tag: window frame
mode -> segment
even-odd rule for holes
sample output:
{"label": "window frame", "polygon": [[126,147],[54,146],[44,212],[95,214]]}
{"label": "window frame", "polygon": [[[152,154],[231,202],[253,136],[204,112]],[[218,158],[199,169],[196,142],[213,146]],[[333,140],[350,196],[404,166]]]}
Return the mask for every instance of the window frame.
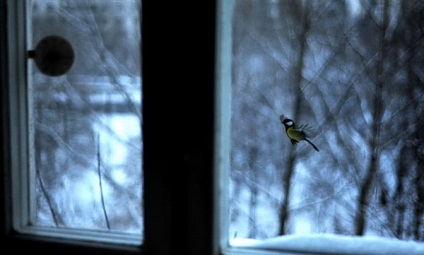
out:
{"label": "window frame", "polygon": [[[258,243],[250,243],[246,240],[246,244],[240,244],[232,246],[229,244],[228,227],[228,199],[227,195],[224,191],[220,198],[223,208],[220,212],[223,229],[220,231],[222,255],[280,255],[287,254],[310,255],[318,253],[324,255],[336,254],[336,251],[322,251],[314,252],[309,249],[305,250],[300,250],[282,247],[277,247],[269,243],[258,241]],[[221,38],[223,30],[232,28],[220,27],[220,23],[218,20],[217,31],[217,48],[217,66],[218,70],[222,67],[221,74],[219,70],[216,77],[217,81],[217,104],[216,111],[218,114],[224,105],[224,110],[231,106],[225,104],[230,104],[231,98],[231,84],[231,80],[225,81],[225,68],[231,70],[233,65],[225,66],[229,63],[222,62],[219,56],[227,54],[231,57],[231,48],[232,38],[229,37],[230,42],[225,41],[229,38]],[[217,160],[215,164],[223,169],[218,169],[218,175],[222,177],[217,180],[224,182],[230,178],[229,174],[225,169],[230,169],[228,162],[224,158],[224,163]],[[221,2],[232,2],[231,0],[227,1],[223,0],[218,3],[219,8],[217,16],[222,15],[232,21],[232,7]],[[217,119],[217,127],[225,130],[224,136],[228,136],[230,131],[229,127],[220,122],[230,122],[230,116],[225,116],[229,111],[222,111]],[[221,155],[219,149],[225,148],[231,146],[219,135],[216,137],[218,146],[216,148],[217,157],[226,157],[225,155]],[[353,250],[348,250],[344,248],[343,254],[356,254],[361,251]],[[225,44],[230,43],[227,48],[228,52],[224,53],[225,49],[220,49],[220,44],[223,40]],[[384,245],[384,243],[378,240],[373,241],[379,245]],[[229,151],[222,152],[222,154],[230,155]],[[232,35],[231,31],[227,30],[226,33]],[[399,240],[407,244],[407,240]],[[225,84],[230,84],[228,89]],[[228,184],[226,184],[226,188],[228,191]],[[377,253],[370,250],[372,254]],[[218,189],[221,187],[218,185]],[[223,166],[218,165],[223,164]]]}
{"label": "window frame", "polygon": [[[231,85],[231,26],[232,0],[207,0],[195,5],[191,2],[173,1],[165,5],[159,1],[142,1],[142,27],[143,121],[144,209],[144,245],[137,246],[40,236],[16,232],[11,224],[13,216],[11,209],[13,203],[20,203],[10,199],[14,191],[11,177],[14,173],[11,166],[22,164],[20,157],[24,151],[15,155],[11,144],[23,142],[13,129],[22,118],[17,118],[19,109],[11,107],[12,96],[25,96],[25,91],[14,85],[27,82],[21,74],[26,72],[26,51],[18,51],[26,48],[25,34],[18,30],[9,30],[11,26],[24,26],[26,13],[7,13],[11,4],[23,5],[26,0],[0,0],[0,65],[2,123],[1,127],[2,157],[3,166],[0,170],[1,238],[6,247],[18,253],[33,249],[42,252],[58,252],[65,254],[146,254],[203,254],[208,255],[227,254],[284,254],[289,252],[237,247],[230,247],[228,243],[228,196],[229,138]],[[15,38],[10,38],[10,33],[16,33]]]}
{"label": "window frame", "polygon": [[[207,1],[196,5],[197,12],[193,13],[191,3],[171,2],[165,9],[162,3],[151,1],[142,1],[142,27],[143,125],[144,205],[144,242],[142,246],[135,246],[42,236],[17,232],[11,224],[13,216],[12,205],[21,201],[11,199],[15,190],[12,182],[13,168],[28,161],[19,158],[27,153],[21,152],[14,156],[14,142],[21,142],[26,137],[20,137],[14,128],[21,119],[20,109],[12,109],[13,101],[12,95],[21,97],[24,91],[16,85],[25,83],[26,61],[26,37],[21,30],[14,30],[19,34],[11,36],[13,26],[24,26],[26,13],[12,13],[10,6],[15,4],[21,7],[26,1],[0,0],[1,12],[0,23],[2,36],[0,40],[1,74],[1,90],[2,123],[1,127],[2,157],[4,164],[1,170],[1,238],[6,247],[18,252],[36,249],[41,252],[55,252],[59,251],[63,254],[94,254],[171,254],[218,254],[217,237],[214,224],[215,210],[214,167],[213,163],[214,143],[215,37],[215,0]],[[180,33],[170,42],[170,33],[157,31],[157,24],[168,23],[166,29],[171,33]],[[184,124],[171,126],[174,120]],[[203,46],[200,55],[197,49],[199,44]],[[170,62],[167,66],[157,59]],[[193,118],[199,111],[203,112],[200,116]],[[196,27],[191,26],[196,19]],[[199,25],[205,29],[196,29]]]}
{"label": "window frame", "polygon": [[[118,248],[123,251],[136,251],[141,250],[134,235],[70,229],[50,228],[30,226],[30,216],[31,212],[30,203],[33,188],[33,171],[27,171],[30,167],[31,153],[29,146],[31,139],[31,131],[28,124],[31,118],[28,93],[31,86],[27,75],[30,71],[28,51],[32,46],[28,39],[31,32],[28,18],[30,14],[28,6],[30,2],[26,1],[6,1],[1,1],[3,16],[1,23],[2,39],[1,43],[2,95],[2,146],[4,166],[2,168],[2,183],[4,187],[2,195],[2,224],[2,237],[12,245],[16,243],[19,247],[21,242],[26,244],[39,243],[55,243],[68,244],[74,246],[78,243],[85,243],[92,249],[94,243],[98,243],[100,247],[107,247],[111,250]],[[126,245],[121,245],[113,240],[123,240]]]}

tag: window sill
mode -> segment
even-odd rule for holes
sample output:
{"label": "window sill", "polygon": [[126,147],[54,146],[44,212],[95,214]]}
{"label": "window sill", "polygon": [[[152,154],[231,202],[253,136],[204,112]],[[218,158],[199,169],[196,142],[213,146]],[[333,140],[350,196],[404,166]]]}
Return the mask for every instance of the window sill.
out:
{"label": "window sill", "polygon": [[5,241],[7,248],[13,249],[14,253],[24,252],[28,252],[28,250],[33,250],[39,252],[53,252],[65,255],[70,254],[77,254],[81,255],[86,254],[108,254],[112,255],[116,254],[125,255],[144,254],[141,245],[133,245],[113,243],[107,243],[91,241],[84,241],[73,239],[68,239],[56,237],[39,236],[35,236],[27,234],[13,233],[6,237]]}

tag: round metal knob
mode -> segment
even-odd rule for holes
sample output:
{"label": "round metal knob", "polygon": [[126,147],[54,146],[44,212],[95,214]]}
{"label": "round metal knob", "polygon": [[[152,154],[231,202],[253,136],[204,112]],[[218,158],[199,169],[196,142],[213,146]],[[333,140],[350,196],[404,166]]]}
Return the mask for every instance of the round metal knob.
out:
{"label": "round metal knob", "polygon": [[35,49],[28,52],[30,58],[33,58],[37,67],[43,74],[51,76],[58,76],[63,75],[69,71],[73,64],[75,56],[73,49],[70,43],[65,39],[59,36],[47,36],[40,41],[37,45]]}

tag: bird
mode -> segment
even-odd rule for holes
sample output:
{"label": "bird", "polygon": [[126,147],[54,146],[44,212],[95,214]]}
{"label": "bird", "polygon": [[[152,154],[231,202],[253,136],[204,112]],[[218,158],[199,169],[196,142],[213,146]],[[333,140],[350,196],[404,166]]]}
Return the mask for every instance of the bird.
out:
{"label": "bird", "polygon": [[293,120],[288,118],[285,118],[282,114],[280,117],[281,122],[284,126],[285,128],[286,134],[289,138],[292,144],[295,145],[302,140],[308,142],[315,150],[319,152],[319,149],[308,139],[308,135],[305,133],[305,129],[306,129],[310,128],[306,125],[301,125],[297,126]]}

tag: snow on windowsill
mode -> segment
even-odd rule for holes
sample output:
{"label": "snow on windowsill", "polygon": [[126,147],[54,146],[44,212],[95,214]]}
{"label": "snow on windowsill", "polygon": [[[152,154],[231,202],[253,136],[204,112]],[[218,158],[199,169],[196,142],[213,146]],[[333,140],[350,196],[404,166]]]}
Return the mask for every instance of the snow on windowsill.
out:
{"label": "snow on windowsill", "polygon": [[361,237],[355,236],[346,236],[330,234],[311,234],[309,235],[289,235],[276,237],[263,240],[247,239],[237,238],[230,241],[231,246],[236,247],[256,248],[277,251],[299,251],[312,253],[317,252],[335,254],[344,254],[395,255],[399,254],[418,255],[424,255],[424,242],[404,241],[396,239],[391,239],[374,236],[365,236]]}

